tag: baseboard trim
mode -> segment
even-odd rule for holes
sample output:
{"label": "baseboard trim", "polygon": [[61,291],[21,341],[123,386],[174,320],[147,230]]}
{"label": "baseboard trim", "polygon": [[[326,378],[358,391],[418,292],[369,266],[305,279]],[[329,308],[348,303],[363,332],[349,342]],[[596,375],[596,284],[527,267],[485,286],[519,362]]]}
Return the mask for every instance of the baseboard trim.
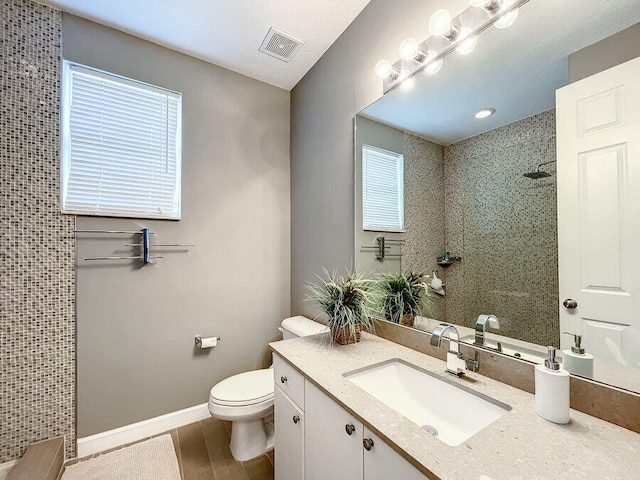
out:
{"label": "baseboard trim", "polygon": [[86,437],[79,438],[77,442],[77,451],[78,459],[143,439],[169,430],[205,419],[210,417],[207,403],[173,412],[160,416]]}

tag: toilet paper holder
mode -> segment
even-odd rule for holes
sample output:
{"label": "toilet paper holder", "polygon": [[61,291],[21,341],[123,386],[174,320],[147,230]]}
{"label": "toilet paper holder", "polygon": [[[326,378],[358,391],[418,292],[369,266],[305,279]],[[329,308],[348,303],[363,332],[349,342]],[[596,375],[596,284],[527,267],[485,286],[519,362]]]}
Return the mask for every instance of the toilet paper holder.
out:
{"label": "toilet paper holder", "polygon": [[[195,346],[202,348],[207,348],[209,347],[204,347],[202,346],[203,342],[203,339],[201,335],[196,335],[195,338]],[[222,337],[218,336],[216,337],[211,337],[211,339],[216,339],[214,340],[220,341]],[[209,340],[209,338],[205,338],[205,340]]]}

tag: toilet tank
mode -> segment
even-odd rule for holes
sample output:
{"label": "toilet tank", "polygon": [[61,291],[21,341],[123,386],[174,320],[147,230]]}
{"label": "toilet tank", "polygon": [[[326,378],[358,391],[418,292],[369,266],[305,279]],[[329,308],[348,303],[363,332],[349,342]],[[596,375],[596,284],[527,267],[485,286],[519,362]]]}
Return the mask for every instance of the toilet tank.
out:
{"label": "toilet tank", "polygon": [[287,339],[308,336],[327,332],[329,331],[328,327],[303,316],[294,316],[283,320],[279,329],[283,335],[283,339]]}

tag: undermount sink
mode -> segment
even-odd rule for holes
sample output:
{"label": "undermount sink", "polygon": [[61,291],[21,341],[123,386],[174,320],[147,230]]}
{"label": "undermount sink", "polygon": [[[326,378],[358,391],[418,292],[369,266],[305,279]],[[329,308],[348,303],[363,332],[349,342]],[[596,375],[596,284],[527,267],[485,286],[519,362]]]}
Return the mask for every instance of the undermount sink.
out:
{"label": "undermount sink", "polygon": [[448,445],[457,446],[507,413],[512,408],[503,403],[398,359],[394,359],[350,372],[344,374],[345,377],[359,387]]}

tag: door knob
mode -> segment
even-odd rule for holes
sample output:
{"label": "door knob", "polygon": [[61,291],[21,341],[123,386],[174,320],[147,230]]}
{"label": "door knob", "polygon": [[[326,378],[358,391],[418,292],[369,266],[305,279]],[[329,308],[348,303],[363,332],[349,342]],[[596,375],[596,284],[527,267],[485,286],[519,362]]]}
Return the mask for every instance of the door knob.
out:
{"label": "door knob", "polygon": [[285,384],[283,383],[287,382],[287,377],[283,376],[282,375],[280,379],[282,384]]}
{"label": "door knob", "polygon": [[372,439],[364,439],[363,441],[363,445],[366,450],[369,451],[371,450],[374,445],[374,443]]}
{"label": "door knob", "polygon": [[351,424],[347,424],[346,426],[345,424],[345,429],[347,434],[350,435],[355,431],[355,426]]}
{"label": "door knob", "polygon": [[300,421],[300,417],[298,415],[294,415],[293,417],[293,421],[295,425],[296,424]]}
{"label": "door knob", "polygon": [[575,309],[577,306],[578,305],[576,300],[572,299],[565,299],[563,302],[563,306],[568,309]]}

